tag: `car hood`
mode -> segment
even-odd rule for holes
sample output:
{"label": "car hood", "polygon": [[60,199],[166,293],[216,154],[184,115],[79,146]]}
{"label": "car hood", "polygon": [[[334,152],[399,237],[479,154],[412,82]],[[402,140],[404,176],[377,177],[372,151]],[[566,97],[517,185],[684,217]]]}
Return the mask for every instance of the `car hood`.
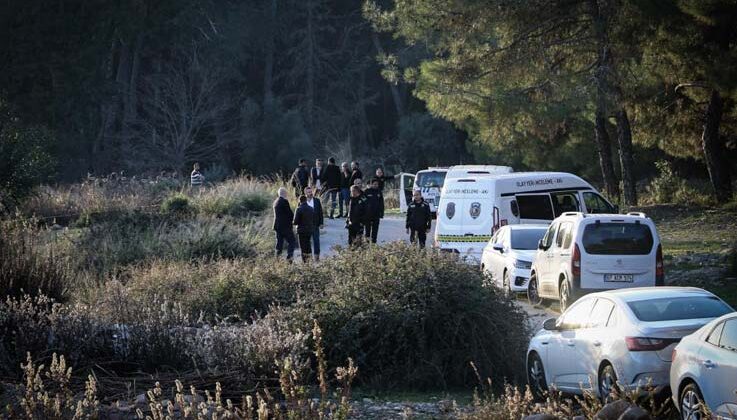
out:
{"label": "car hood", "polygon": [[537,251],[535,250],[514,250],[514,249],[510,251],[509,256],[515,259],[530,262],[534,261],[535,256]]}

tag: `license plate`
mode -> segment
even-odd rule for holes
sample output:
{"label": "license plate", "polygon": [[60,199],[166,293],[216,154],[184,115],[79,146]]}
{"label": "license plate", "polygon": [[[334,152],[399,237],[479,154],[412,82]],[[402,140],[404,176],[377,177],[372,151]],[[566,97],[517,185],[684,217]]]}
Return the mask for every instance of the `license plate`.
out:
{"label": "license plate", "polygon": [[605,274],[604,279],[605,282],[633,282],[633,275],[631,274]]}

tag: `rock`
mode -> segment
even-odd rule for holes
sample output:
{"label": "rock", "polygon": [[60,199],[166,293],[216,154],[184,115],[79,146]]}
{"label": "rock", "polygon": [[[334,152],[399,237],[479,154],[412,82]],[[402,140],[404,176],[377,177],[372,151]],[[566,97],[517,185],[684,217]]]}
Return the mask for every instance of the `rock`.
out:
{"label": "rock", "polygon": [[557,417],[554,416],[549,414],[536,414],[532,415],[529,415],[523,418],[523,420],[557,420]]}
{"label": "rock", "polygon": [[650,417],[647,411],[642,408],[638,406],[632,406],[626,410],[617,420],[649,420]]}
{"label": "rock", "polygon": [[594,420],[616,420],[620,418],[620,416],[632,406],[629,402],[622,400],[618,400],[607,404],[595,415]]}

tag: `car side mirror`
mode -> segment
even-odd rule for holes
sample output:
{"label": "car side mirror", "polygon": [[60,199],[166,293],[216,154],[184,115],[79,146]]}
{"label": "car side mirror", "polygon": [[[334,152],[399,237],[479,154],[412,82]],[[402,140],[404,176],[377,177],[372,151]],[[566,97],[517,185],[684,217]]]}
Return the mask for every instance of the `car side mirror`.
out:
{"label": "car side mirror", "polygon": [[493,243],[493,249],[500,252],[500,253],[504,253],[504,248],[503,244],[499,243],[495,243],[494,245]]}
{"label": "car side mirror", "polygon": [[542,238],[538,242],[538,246],[536,247],[540,250],[544,250],[546,249]]}
{"label": "car side mirror", "polygon": [[542,326],[544,330],[550,331],[554,331],[558,329],[556,324],[558,319],[554,318],[549,318],[544,321]]}

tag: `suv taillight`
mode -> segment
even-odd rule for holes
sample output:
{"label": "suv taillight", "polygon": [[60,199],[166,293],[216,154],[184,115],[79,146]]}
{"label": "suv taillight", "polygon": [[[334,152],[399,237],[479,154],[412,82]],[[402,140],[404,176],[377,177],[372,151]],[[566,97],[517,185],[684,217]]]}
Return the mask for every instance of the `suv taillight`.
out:
{"label": "suv taillight", "polygon": [[656,276],[656,286],[664,286],[664,265],[662,249],[662,245],[659,244],[657,249],[656,256],[655,272]]}
{"label": "suv taillight", "polygon": [[577,244],[575,244],[572,256],[571,263],[571,271],[573,276],[580,276],[581,270],[581,256],[579,248]]}

